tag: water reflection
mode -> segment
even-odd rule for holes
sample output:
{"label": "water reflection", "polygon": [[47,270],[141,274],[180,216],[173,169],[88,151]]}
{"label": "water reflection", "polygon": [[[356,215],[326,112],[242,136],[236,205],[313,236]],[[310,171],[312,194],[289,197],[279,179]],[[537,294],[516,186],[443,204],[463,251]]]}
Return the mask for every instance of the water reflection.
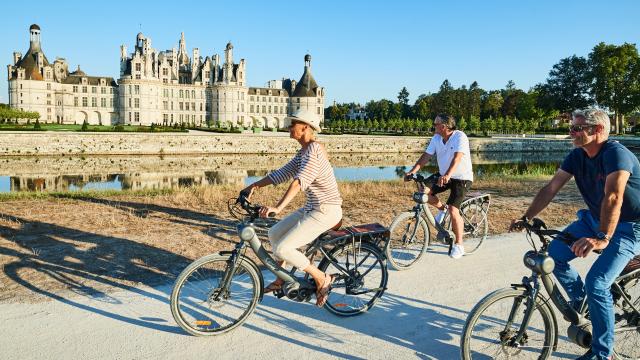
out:
{"label": "water reflection", "polygon": [[[270,171],[283,165],[291,158],[291,154],[271,155],[242,155],[224,154],[219,155],[185,156],[141,156],[137,157],[117,156],[67,157],[10,157],[0,158],[0,192],[38,191],[117,190],[173,189],[191,186],[230,184],[238,185],[246,184],[264,176]],[[363,153],[359,154],[332,154],[331,159],[334,165],[336,177],[340,180],[385,180],[396,179],[404,174],[420,155],[413,153]],[[481,176],[485,174],[511,174],[535,171],[554,171],[565,154],[557,153],[486,153],[473,155],[474,171]],[[425,168],[426,174],[435,171],[435,166]]]}

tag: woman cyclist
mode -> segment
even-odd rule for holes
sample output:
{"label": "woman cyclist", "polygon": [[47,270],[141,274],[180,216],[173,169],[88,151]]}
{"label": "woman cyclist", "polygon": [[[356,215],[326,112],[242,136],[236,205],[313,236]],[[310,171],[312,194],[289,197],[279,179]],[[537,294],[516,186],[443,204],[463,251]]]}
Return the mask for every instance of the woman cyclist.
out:
{"label": "woman cyclist", "polygon": [[[298,248],[311,242],[321,234],[339,223],[342,217],[342,199],[339,192],[333,170],[324,147],[315,140],[317,132],[320,132],[319,118],[311,112],[304,110],[299,110],[284,120],[288,122],[290,137],[298,141],[302,147],[286,165],[247,187],[243,191],[251,195],[255,189],[272,184],[280,184],[292,179],[288,189],[275,207],[265,206],[260,209],[260,216],[265,217],[271,213],[279,214],[302,189],[306,195],[306,202],[304,206],[285,217],[269,229],[268,236],[272,246],[274,256],[282,267],[288,263],[312,276],[316,284],[316,305],[322,307],[326,303],[333,279],[330,275],[326,274],[313,265]],[[278,278],[265,288],[265,293],[276,291],[282,288],[284,281]]]}

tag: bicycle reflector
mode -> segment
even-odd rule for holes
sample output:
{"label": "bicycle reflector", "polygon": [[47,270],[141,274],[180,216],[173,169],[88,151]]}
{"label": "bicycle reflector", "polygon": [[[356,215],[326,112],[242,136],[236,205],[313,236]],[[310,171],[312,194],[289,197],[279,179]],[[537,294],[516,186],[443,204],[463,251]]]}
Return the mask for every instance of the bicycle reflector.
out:
{"label": "bicycle reflector", "polygon": [[347,304],[345,303],[337,303],[332,305],[337,308],[347,307]]}
{"label": "bicycle reflector", "polygon": [[198,326],[209,326],[213,323],[211,321],[205,320],[198,320],[194,323]]}

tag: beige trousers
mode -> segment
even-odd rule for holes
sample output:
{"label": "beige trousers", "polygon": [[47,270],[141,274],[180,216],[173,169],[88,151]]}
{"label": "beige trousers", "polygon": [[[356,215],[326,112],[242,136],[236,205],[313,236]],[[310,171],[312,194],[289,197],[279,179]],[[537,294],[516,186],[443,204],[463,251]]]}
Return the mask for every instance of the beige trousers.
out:
{"label": "beige trousers", "polygon": [[290,214],[269,229],[268,236],[271,243],[274,257],[278,260],[284,261],[302,270],[306,268],[310,265],[309,259],[301,252],[296,249],[311,242],[324,232],[336,225],[342,219],[342,209],[340,205],[333,205],[323,204],[318,208],[306,213],[302,208]]}

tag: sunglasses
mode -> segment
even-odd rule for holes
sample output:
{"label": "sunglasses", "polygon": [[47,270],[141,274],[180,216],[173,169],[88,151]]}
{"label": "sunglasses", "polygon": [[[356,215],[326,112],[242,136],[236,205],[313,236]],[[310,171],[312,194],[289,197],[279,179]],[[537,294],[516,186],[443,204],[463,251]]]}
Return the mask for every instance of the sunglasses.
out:
{"label": "sunglasses", "polygon": [[569,128],[570,132],[574,132],[575,133],[580,132],[586,129],[593,127],[597,125],[571,125]]}

